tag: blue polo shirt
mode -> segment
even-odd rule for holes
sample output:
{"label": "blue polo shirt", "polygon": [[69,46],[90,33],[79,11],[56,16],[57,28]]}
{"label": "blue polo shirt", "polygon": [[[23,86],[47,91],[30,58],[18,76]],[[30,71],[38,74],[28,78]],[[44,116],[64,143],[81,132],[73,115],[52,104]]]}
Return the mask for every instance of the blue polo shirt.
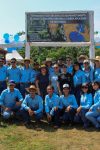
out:
{"label": "blue polo shirt", "polygon": [[91,67],[88,71],[83,69],[85,77],[86,84],[87,83],[93,82],[93,69]]}
{"label": "blue polo shirt", "polygon": [[31,79],[31,75],[32,69],[30,67],[26,69],[27,68],[23,67],[21,69],[21,77],[20,82],[24,83],[31,82],[30,79]]}
{"label": "blue polo shirt", "polygon": [[33,99],[30,95],[29,93],[28,96],[27,94],[22,104],[22,108],[24,108],[26,110],[31,109],[35,110],[35,112],[34,110],[35,114],[41,113],[43,110],[43,102],[42,98],[38,95],[35,95],[35,97]]}
{"label": "blue polo shirt", "polygon": [[14,68],[13,69],[11,65],[9,68],[8,66],[7,72],[8,80],[13,80],[17,83],[19,83],[20,82],[21,72],[19,67]]}
{"label": "blue polo shirt", "polygon": [[[54,93],[53,93],[51,97],[48,95],[45,96],[45,111],[46,113],[50,113],[50,111],[54,109],[56,107],[61,108],[60,99],[60,97]],[[53,114],[53,111],[52,112]]]}
{"label": "blue polo shirt", "polygon": [[99,100],[100,102],[100,90],[99,88],[96,92],[95,90],[94,99],[94,104],[96,104]]}
{"label": "blue polo shirt", "polygon": [[16,103],[16,99],[18,99],[18,101],[23,101],[23,98],[19,90],[15,88],[14,87],[14,91],[12,93],[8,87],[7,89],[6,89],[1,93],[0,100],[0,105],[2,105],[9,108],[13,108],[14,107]]}
{"label": "blue polo shirt", "polygon": [[91,93],[87,94],[89,93],[84,93],[83,95],[82,93],[80,100],[80,104],[83,109],[89,109],[91,107],[92,103],[92,94]]}
{"label": "blue polo shirt", "polygon": [[100,82],[100,68],[95,68],[94,71],[94,80]]}
{"label": "blue polo shirt", "polygon": [[76,87],[77,86],[82,84],[86,82],[85,77],[85,75],[83,71],[79,70],[77,71],[76,71],[73,77],[74,86]]}
{"label": "blue polo shirt", "polygon": [[6,66],[2,66],[1,68],[0,66],[0,81],[5,81],[7,77],[7,67]]}
{"label": "blue polo shirt", "polygon": [[76,109],[78,107],[75,96],[70,94],[66,97],[63,95],[60,96],[60,100],[61,102],[62,108],[65,107],[71,106],[71,107]]}
{"label": "blue polo shirt", "polygon": [[66,69],[68,73],[72,74],[73,72],[73,65],[69,66],[67,66],[67,69]]}

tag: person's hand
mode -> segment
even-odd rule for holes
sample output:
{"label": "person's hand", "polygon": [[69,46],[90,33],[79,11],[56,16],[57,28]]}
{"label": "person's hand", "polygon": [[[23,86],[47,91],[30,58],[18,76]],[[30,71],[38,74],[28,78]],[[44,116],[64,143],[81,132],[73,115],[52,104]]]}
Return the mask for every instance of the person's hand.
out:
{"label": "person's hand", "polygon": [[71,106],[68,106],[65,110],[65,112],[69,112],[71,108]]}
{"label": "person's hand", "polygon": [[21,102],[16,102],[16,106],[20,106],[21,104]]}
{"label": "person's hand", "polygon": [[47,118],[49,122],[50,122],[52,118],[50,114],[47,114]]}
{"label": "person's hand", "polygon": [[54,111],[57,111],[58,109],[58,107],[54,107]]}
{"label": "person's hand", "polygon": [[89,112],[92,112],[91,108],[90,110],[89,108]]}
{"label": "person's hand", "polygon": [[30,109],[28,109],[29,115],[30,116],[32,116],[34,113],[35,112]]}
{"label": "person's hand", "polygon": [[77,114],[81,111],[82,107],[81,106],[77,108]]}
{"label": "person's hand", "polygon": [[12,108],[7,108],[7,107],[3,110],[8,111],[12,110],[10,109]]}

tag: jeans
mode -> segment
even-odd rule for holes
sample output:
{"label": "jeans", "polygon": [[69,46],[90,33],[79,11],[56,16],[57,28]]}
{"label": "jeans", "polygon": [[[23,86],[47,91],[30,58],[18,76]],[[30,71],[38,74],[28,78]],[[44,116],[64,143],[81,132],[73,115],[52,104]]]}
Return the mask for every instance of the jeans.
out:
{"label": "jeans", "polygon": [[78,123],[79,123],[83,122],[84,126],[84,127],[88,127],[89,123],[88,119],[85,117],[85,115],[88,111],[88,109],[81,109],[81,111],[77,114],[75,116],[74,121]]}
{"label": "jeans", "polygon": [[65,109],[62,117],[62,119],[64,122],[71,121],[69,122],[73,123],[75,114],[76,113],[76,109],[72,108],[68,111],[70,112],[66,112]]}
{"label": "jeans", "polygon": [[[22,108],[21,107],[20,113],[24,122],[28,122],[26,123],[30,122],[31,118],[29,115],[28,111]],[[43,115],[43,113],[41,112],[37,114],[35,114],[33,115],[36,121],[37,120],[38,121],[42,119]],[[37,110],[32,110],[35,111]]]}
{"label": "jeans", "polygon": [[0,81],[0,93],[1,95],[2,91],[6,89],[7,88],[7,84],[6,81]]}
{"label": "jeans", "polygon": [[99,128],[100,126],[100,112],[94,111],[95,112],[91,111],[89,112],[87,112],[85,116],[86,116],[87,119],[91,121],[96,128]]}
{"label": "jeans", "polygon": [[20,91],[24,99],[25,97],[25,95],[29,93],[28,92],[27,93],[26,88],[29,88],[30,84],[31,83],[20,83]]}
{"label": "jeans", "polygon": [[15,107],[8,111],[3,110],[3,111],[2,115],[5,120],[9,119],[12,115],[13,117],[13,113],[17,114],[20,109],[20,106],[15,106]]}

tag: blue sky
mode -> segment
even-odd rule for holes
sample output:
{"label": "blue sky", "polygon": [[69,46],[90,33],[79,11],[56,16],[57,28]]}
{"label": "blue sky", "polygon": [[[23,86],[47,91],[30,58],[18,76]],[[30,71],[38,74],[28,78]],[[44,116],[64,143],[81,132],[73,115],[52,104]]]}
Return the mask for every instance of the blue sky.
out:
{"label": "blue sky", "polygon": [[0,0],[0,36],[1,38],[4,33],[14,34],[18,32],[24,30],[25,32],[25,12],[46,11],[60,11],[85,10],[94,10],[94,18],[95,32],[96,30],[100,31],[100,0]]}

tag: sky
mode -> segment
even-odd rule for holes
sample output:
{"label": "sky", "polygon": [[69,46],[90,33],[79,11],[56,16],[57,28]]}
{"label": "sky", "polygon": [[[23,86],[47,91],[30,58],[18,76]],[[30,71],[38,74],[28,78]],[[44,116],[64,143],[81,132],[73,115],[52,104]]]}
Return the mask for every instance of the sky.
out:
{"label": "sky", "polygon": [[95,31],[100,31],[100,0],[0,0],[0,37],[2,37],[4,33],[15,34],[20,31],[25,31],[25,12],[29,12],[46,11],[65,11],[82,10],[93,10],[94,12],[94,27]]}

